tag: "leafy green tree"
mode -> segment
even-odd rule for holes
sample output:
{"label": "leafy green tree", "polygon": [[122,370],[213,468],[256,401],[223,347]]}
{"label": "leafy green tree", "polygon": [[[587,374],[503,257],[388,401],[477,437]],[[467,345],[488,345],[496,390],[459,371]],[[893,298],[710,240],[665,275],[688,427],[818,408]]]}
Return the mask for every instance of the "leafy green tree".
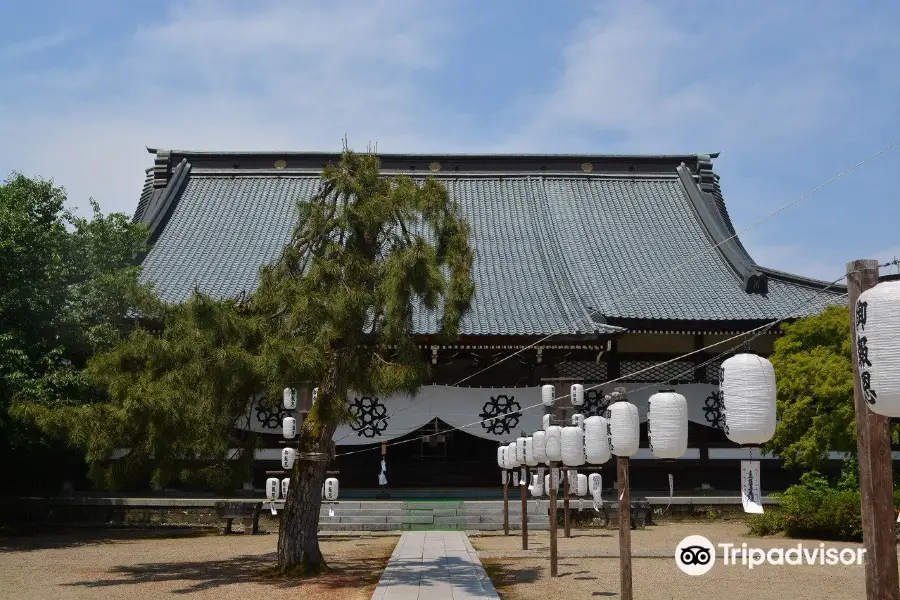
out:
{"label": "leafy green tree", "polygon": [[122,214],[103,215],[92,201],[93,219],[81,218],[65,208],[65,191],[49,182],[14,174],[0,185],[0,356],[0,451],[9,456],[6,465],[15,464],[14,456],[28,451],[30,459],[49,450],[50,440],[17,416],[26,416],[31,407],[50,407],[88,403],[97,400],[98,392],[87,383],[83,369],[92,354],[113,347],[127,323],[127,313],[138,297],[151,298],[150,291],[137,284],[138,271],[133,256],[143,248],[148,231]]}
{"label": "leafy green tree", "polygon": [[773,438],[764,448],[782,457],[787,468],[817,469],[823,464],[829,451],[847,452],[854,456],[857,451],[853,389],[850,318],[846,307],[832,306],[819,313],[782,326],[784,335],[775,341],[775,352],[771,357],[778,383],[777,408],[781,418]]}
{"label": "leafy green tree", "polygon": [[[110,401],[46,414],[45,421],[59,423],[86,450],[95,477],[111,486],[150,469],[158,486],[175,478],[227,483],[252,461],[253,438],[242,438],[233,425],[247,412],[251,395],[263,391],[276,403],[284,387],[318,386],[318,398],[300,429],[298,453],[283,514],[278,546],[278,569],[283,574],[312,574],[327,568],[317,541],[318,518],[327,463],[334,455],[333,433],[349,416],[346,399],[348,390],[382,394],[417,390],[429,374],[429,362],[414,340],[414,319],[432,319],[447,340],[454,338],[474,292],[470,276],[473,258],[467,226],[443,185],[430,178],[419,184],[409,177],[382,178],[376,156],[345,151],[338,164],[325,167],[318,194],[298,201],[299,219],[278,261],[262,269],[259,289],[244,300],[215,301],[197,292],[186,304],[160,309],[161,332],[139,328],[114,349],[89,361],[90,381],[107,389]],[[132,449],[120,462],[107,460],[117,447]],[[229,447],[238,447],[237,455],[229,455]]]}

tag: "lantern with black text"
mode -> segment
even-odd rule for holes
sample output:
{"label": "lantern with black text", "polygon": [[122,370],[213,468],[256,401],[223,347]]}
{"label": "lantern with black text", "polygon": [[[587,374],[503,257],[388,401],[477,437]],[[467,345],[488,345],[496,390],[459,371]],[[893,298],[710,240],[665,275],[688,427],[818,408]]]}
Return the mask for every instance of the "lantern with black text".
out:
{"label": "lantern with black text", "polygon": [[583,432],[581,428],[572,426],[574,427],[563,427],[561,433],[561,458],[564,465],[569,466],[580,466],[584,464],[584,443]]}
{"label": "lantern with black text", "polygon": [[283,391],[283,405],[285,409],[289,410],[293,410],[297,408],[297,393],[296,389],[290,388],[285,388]]}
{"label": "lantern with black text", "polygon": [[889,417],[900,417],[900,281],[883,281],[860,295],[855,308],[856,341],[861,387],[868,407],[875,413]]}
{"label": "lantern with black text", "polygon": [[553,385],[548,384],[542,386],[541,392],[543,405],[548,407],[553,405],[555,401],[555,389]]}
{"label": "lantern with black text", "polygon": [[586,462],[597,465],[606,463],[611,457],[609,446],[607,427],[607,421],[605,417],[595,416],[586,418],[583,425],[584,434]]}
{"label": "lantern with black text", "polygon": [[324,495],[326,500],[330,501],[334,501],[338,499],[339,493],[339,484],[338,479],[334,478],[328,478],[325,482],[325,488]]}
{"label": "lantern with black text", "polygon": [[294,462],[296,458],[296,450],[293,448],[287,447],[282,449],[281,460],[281,465],[283,469],[288,470],[292,469]]}
{"label": "lantern with black text", "polygon": [[573,406],[582,406],[584,403],[584,386],[581,384],[572,384],[570,391],[570,401]]}
{"label": "lantern with black text", "polygon": [[283,418],[283,434],[284,438],[288,439],[292,439],[296,436],[297,430],[297,420],[293,417],[288,416]]}
{"label": "lantern with black text", "polygon": [[606,412],[607,426],[607,436],[611,453],[617,456],[630,457],[637,453],[639,445],[639,416],[637,406],[625,400],[620,400],[610,405]]}
{"label": "lantern with black text", "polygon": [[539,464],[546,464],[548,460],[546,452],[546,432],[542,430],[533,433],[532,437],[533,445],[533,450],[535,461]]}
{"label": "lantern with black text", "polygon": [[267,499],[272,501],[277,500],[279,496],[280,484],[279,480],[276,478],[268,478],[266,481],[266,495]]}

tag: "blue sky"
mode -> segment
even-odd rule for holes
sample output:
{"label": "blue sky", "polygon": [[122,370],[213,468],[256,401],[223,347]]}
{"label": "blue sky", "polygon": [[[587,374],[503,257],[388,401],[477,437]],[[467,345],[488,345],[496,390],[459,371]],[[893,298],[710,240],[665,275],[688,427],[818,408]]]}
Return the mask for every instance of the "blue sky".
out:
{"label": "blue sky", "polygon": [[[106,211],[132,211],[151,160],[144,147],[232,150],[338,150],[344,133],[358,149],[375,140],[381,152],[473,152],[722,153],[715,163],[732,217],[739,230],[900,137],[900,2],[799,2],[519,2],[347,0],[338,3],[68,0],[20,2],[0,0],[4,29],[0,51],[0,169],[50,177],[67,188],[71,204],[84,209],[90,196]],[[900,257],[900,150],[899,146],[741,237],[759,264],[833,280],[851,259]]]}

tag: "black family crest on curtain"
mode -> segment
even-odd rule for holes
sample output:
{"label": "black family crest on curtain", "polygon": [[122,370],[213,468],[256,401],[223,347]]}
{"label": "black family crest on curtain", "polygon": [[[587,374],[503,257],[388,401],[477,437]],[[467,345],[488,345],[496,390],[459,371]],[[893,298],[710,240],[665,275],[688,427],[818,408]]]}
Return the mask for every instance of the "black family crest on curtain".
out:
{"label": "black family crest on curtain", "polygon": [[491,396],[489,401],[484,404],[483,409],[479,416],[483,420],[481,426],[488,432],[494,435],[507,435],[518,426],[521,414],[521,407],[519,403],[515,401],[514,396],[508,396],[504,394],[495,396]]}
{"label": "black family crest on curtain", "polygon": [[282,423],[284,418],[291,415],[291,412],[286,409],[279,403],[272,406],[267,406],[264,399],[260,399],[255,406],[256,419],[262,428],[267,430],[280,431],[282,427]]}
{"label": "black family crest on curtain", "polygon": [[348,402],[348,407],[352,417],[350,424],[351,429],[356,432],[359,437],[374,438],[381,435],[387,428],[388,417],[385,404],[377,397],[367,396],[357,396]]}
{"label": "black family crest on curtain", "polygon": [[711,427],[719,429],[725,429],[725,420],[723,394],[720,390],[709,394],[704,402],[704,408],[705,418]]}
{"label": "black family crest on curtain", "polygon": [[584,401],[582,413],[587,417],[596,416],[603,416],[609,405],[609,401],[604,398],[603,390],[598,388],[584,390]]}

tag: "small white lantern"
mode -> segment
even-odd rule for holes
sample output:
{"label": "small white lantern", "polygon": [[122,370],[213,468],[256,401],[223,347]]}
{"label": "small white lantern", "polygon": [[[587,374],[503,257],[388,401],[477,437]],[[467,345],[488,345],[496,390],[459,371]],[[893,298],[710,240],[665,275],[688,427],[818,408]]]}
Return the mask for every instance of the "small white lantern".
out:
{"label": "small white lantern", "polygon": [[525,438],[525,464],[529,466],[536,466],[540,463],[536,458],[534,450],[534,440],[533,436],[528,436],[530,437]]}
{"label": "small white lantern", "polygon": [[569,466],[580,466],[584,464],[584,442],[582,429],[578,427],[563,427],[561,434],[561,458],[564,465]]}
{"label": "small white lantern", "polygon": [[293,448],[287,447],[282,450],[281,457],[281,464],[283,469],[288,470],[292,469],[294,462],[296,458],[296,450]]}
{"label": "small white lantern", "polygon": [[529,491],[533,497],[541,497],[544,493],[543,478],[536,474],[532,474],[532,483],[529,487]]}
{"label": "small white lantern", "polygon": [[514,469],[520,466],[517,457],[517,446],[516,442],[511,442],[507,447],[507,456],[508,464],[510,469]]}
{"label": "small white lantern", "polygon": [[506,446],[499,446],[497,450],[497,460],[498,466],[502,469],[506,469],[505,462],[505,456]]}
{"label": "small white lantern", "polygon": [[776,388],[774,368],[771,362],[764,358],[753,354],[742,353],[725,360],[722,364],[720,376],[720,387],[723,396],[725,433],[729,440],[742,445],[755,445],[762,444],[770,440],[774,434],[776,426]]}
{"label": "small white lantern", "polygon": [[551,415],[545,413],[542,417],[542,428],[546,433],[546,430],[550,427],[551,423]]}
{"label": "small white lantern", "polygon": [[570,401],[573,406],[580,406],[584,404],[584,386],[581,384],[572,384],[570,391]]}
{"label": "small white lantern", "polygon": [[598,473],[592,473],[588,478],[588,484],[589,492],[595,501],[599,503],[602,497],[602,476]]}
{"label": "small white lantern", "polygon": [[592,416],[584,420],[584,433],[586,461],[591,464],[605,464],[611,457],[608,438],[607,423],[606,418],[598,416]]}
{"label": "small white lantern", "polygon": [[580,413],[572,414],[572,425],[576,427],[583,428],[583,424],[585,419],[584,415]]}
{"label": "small white lantern", "polygon": [[280,483],[277,478],[268,478],[266,481],[266,496],[268,500],[273,501],[278,499],[279,495]]}
{"label": "small white lantern", "polygon": [[539,464],[546,464],[548,461],[546,451],[546,432],[542,430],[541,431],[537,431],[532,435],[534,459]]}
{"label": "small white lantern", "polygon": [[576,494],[579,496],[583,496],[587,495],[588,491],[588,479],[587,475],[583,474],[577,474],[577,489]]}
{"label": "small white lantern", "polygon": [[283,478],[281,481],[281,491],[282,497],[286,499],[287,497],[290,482],[290,478]]}
{"label": "small white lantern", "polygon": [[517,438],[515,443],[516,457],[516,461],[518,464],[520,466],[526,463],[526,455],[525,457],[526,449],[526,438],[524,437]]}
{"label": "small white lantern", "polygon": [[283,420],[283,434],[284,438],[288,439],[292,439],[296,436],[297,428],[297,423],[294,417],[286,416]]}
{"label": "small white lantern", "polygon": [[684,454],[687,448],[688,438],[688,411],[687,402],[684,396],[671,390],[664,390],[652,395],[649,399],[648,418],[648,434],[650,449],[656,457],[667,459],[678,458]]}
{"label": "small white lantern", "polygon": [[553,385],[548,384],[542,386],[542,401],[543,405],[548,407],[553,405],[555,401],[555,389]]}
{"label": "small white lantern", "polygon": [[617,456],[631,457],[638,452],[639,440],[640,433],[638,408],[633,404],[624,400],[613,403],[607,410],[607,436],[611,453]]}
{"label": "small white lantern", "polygon": [[311,397],[311,405],[314,405],[318,398],[319,390],[318,386],[312,390]]}
{"label": "small white lantern", "polygon": [[[548,474],[544,476],[544,487],[545,493],[549,494],[551,490],[551,475]],[[558,494],[559,490],[561,483],[561,478],[560,478],[560,485],[558,485],[556,490]]]}
{"label": "small white lantern", "polygon": [[297,405],[297,393],[296,389],[290,388],[285,388],[283,391],[283,404],[284,408],[288,410],[292,410],[296,409]]}
{"label": "small white lantern", "polygon": [[562,428],[558,426],[551,426],[547,428],[546,437],[546,453],[548,461],[557,462],[562,461],[562,449],[561,442]]}
{"label": "small white lantern", "polygon": [[872,412],[889,417],[900,417],[900,281],[883,281],[860,295],[855,308],[855,321],[860,379],[864,399]]}
{"label": "small white lantern", "polygon": [[328,478],[325,482],[325,499],[329,501],[334,501],[338,499],[339,491],[339,484],[338,479],[334,478]]}

